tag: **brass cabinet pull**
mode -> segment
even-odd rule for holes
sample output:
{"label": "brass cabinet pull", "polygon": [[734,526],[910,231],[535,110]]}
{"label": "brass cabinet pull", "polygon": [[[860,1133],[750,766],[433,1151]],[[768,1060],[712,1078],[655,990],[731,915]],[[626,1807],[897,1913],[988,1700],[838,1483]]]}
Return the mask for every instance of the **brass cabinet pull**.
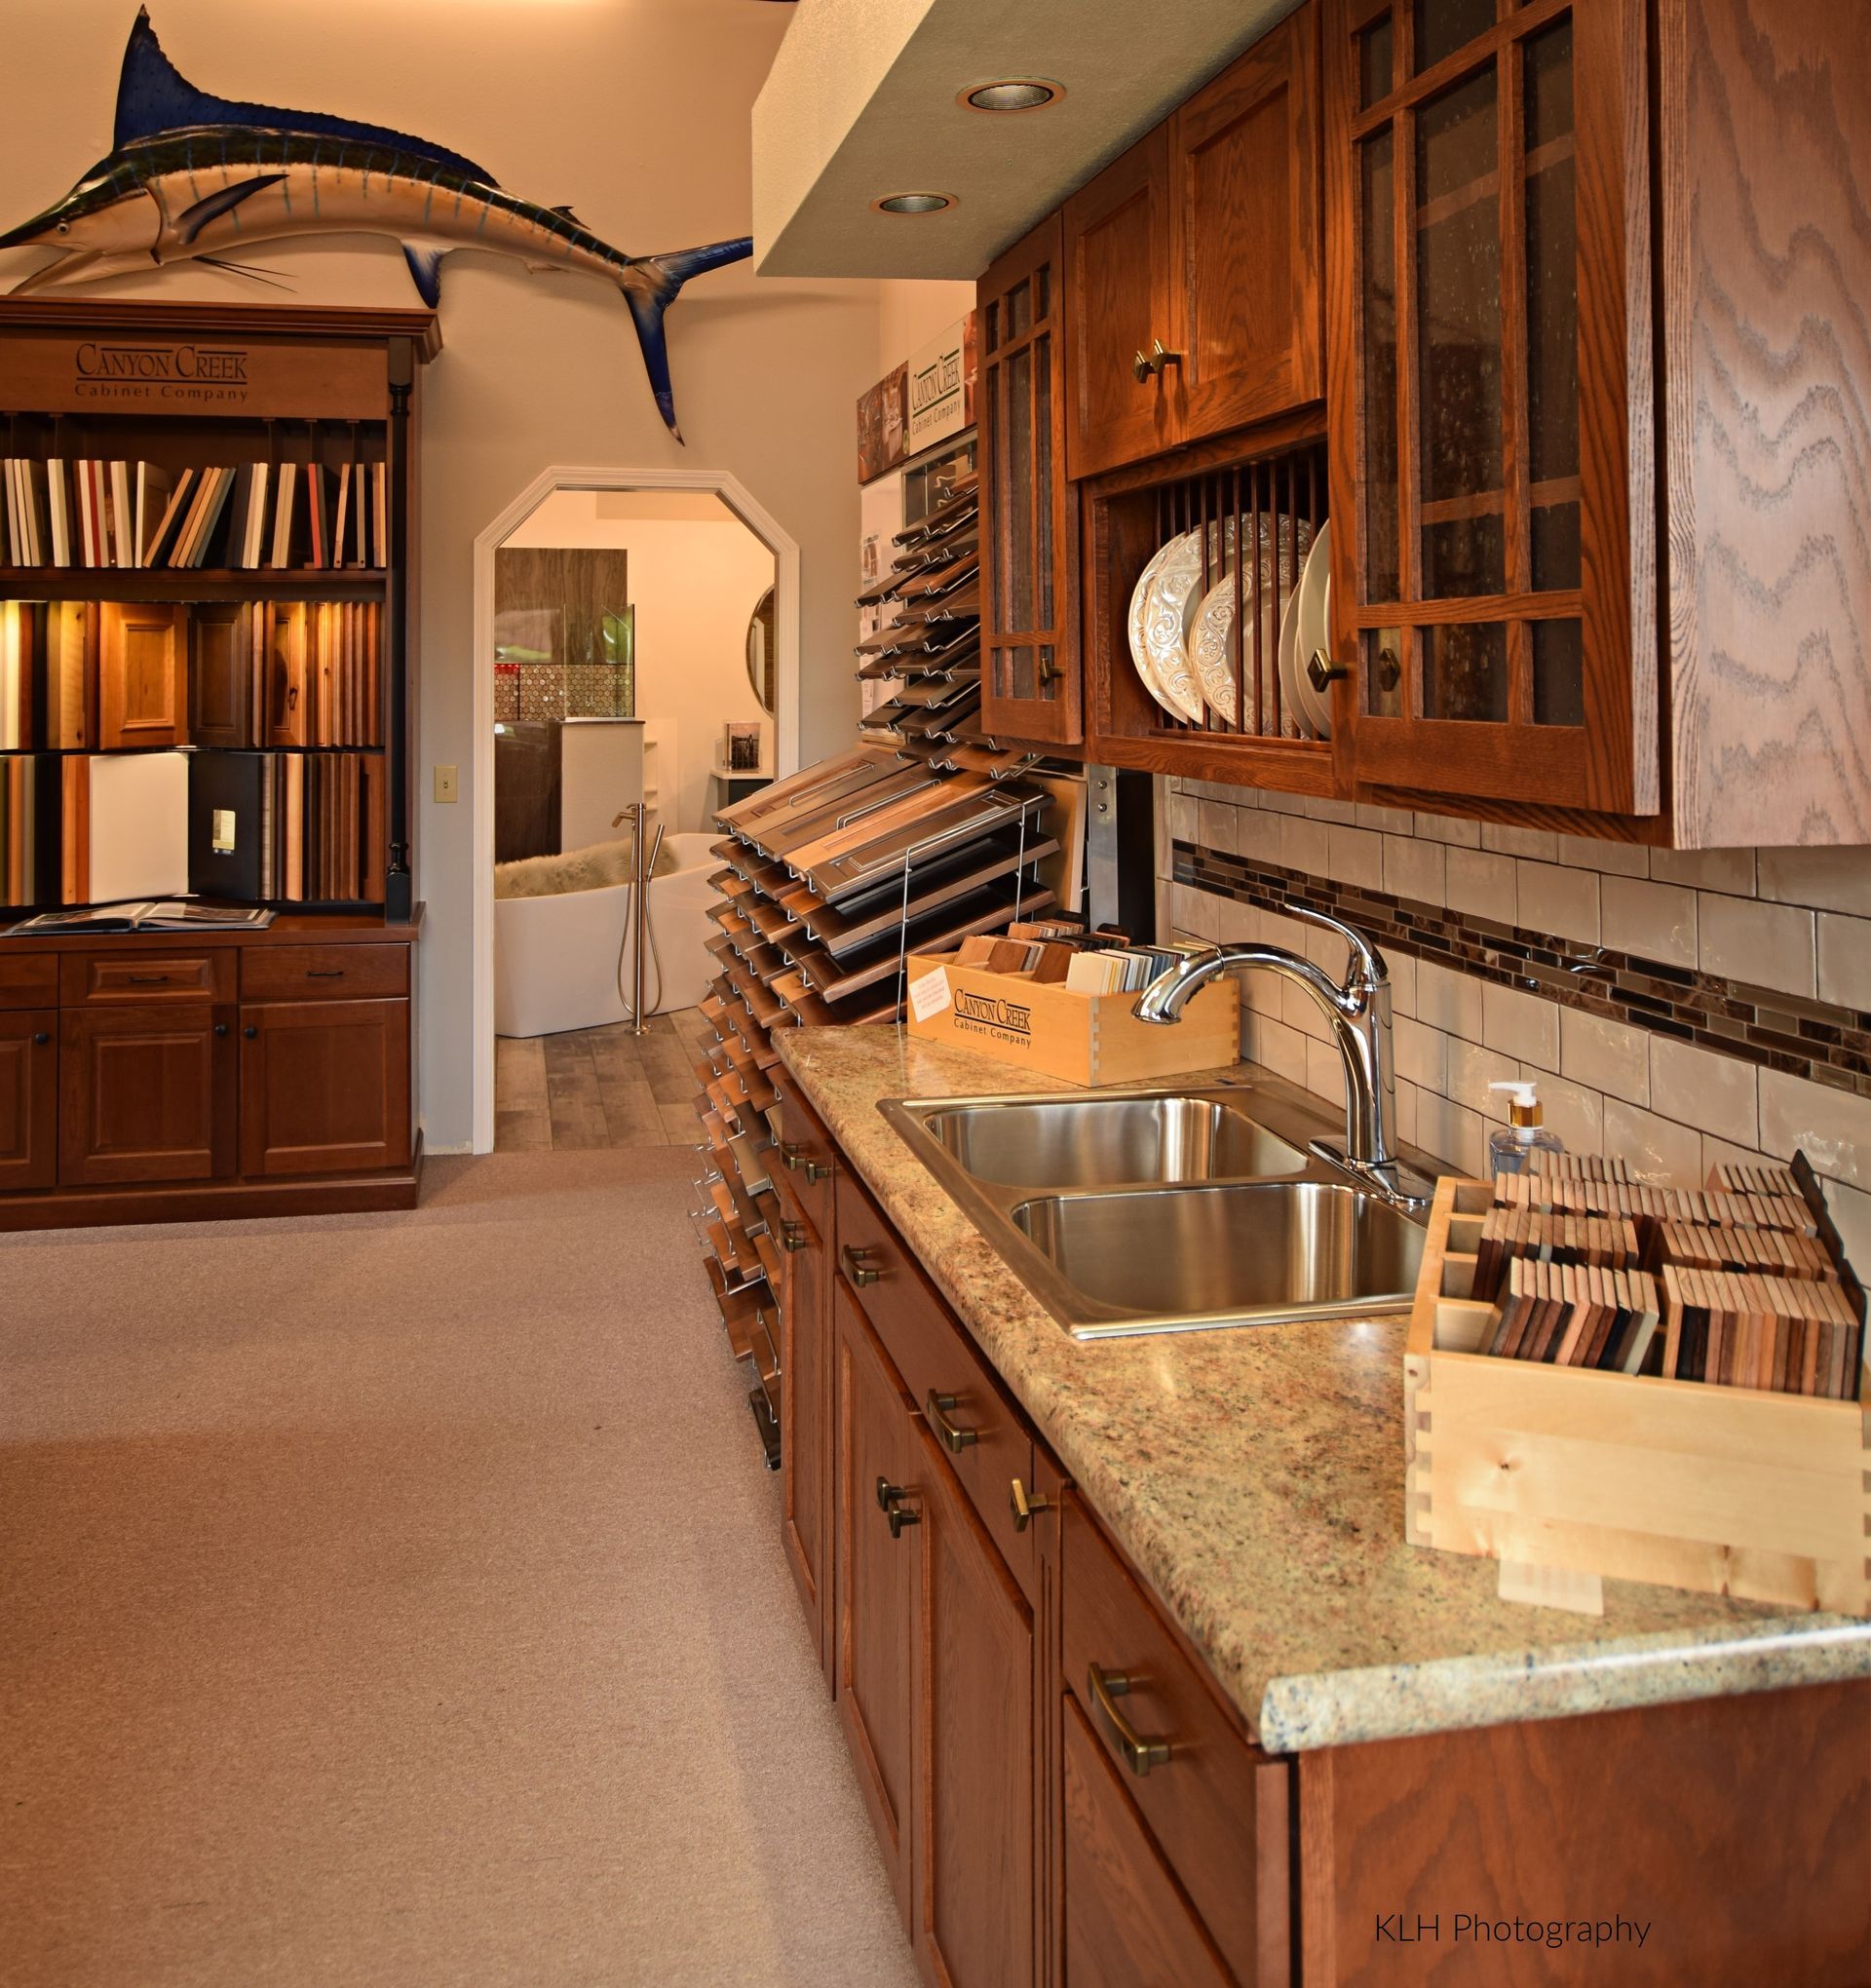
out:
{"label": "brass cabinet pull", "polygon": [[945,1447],[955,1455],[978,1441],[978,1432],[951,1423],[946,1416],[958,1406],[958,1397],[951,1395],[940,1395],[932,1389],[927,1394],[925,1403],[926,1416]]}
{"label": "brass cabinet pull", "polygon": [[1395,649],[1388,645],[1380,648],[1375,676],[1379,689],[1387,693],[1396,688],[1401,678],[1401,664]]}
{"label": "brass cabinet pull", "polygon": [[1132,363],[1133,375],[1139,384],[1145,383],[1154,375],[1161,375],[1166,367],[1172,364],[1181,367],[1184,356],[1182,351],[1167,349],[1160,338],[1154,338],[1149,353],[1137,351]]}
{"label": "brass cabinet pull", "polygon": [[783,1218],[781,1224],[781,1245],[790,1253],[806,1247],[807,1240],[804,1226],[801,1222]]}
{"label": "brass cabinet pull", "polygon": [[1349,666],[1332,661],[1322,649],[1315,649],[1306,667],[1309,679],[1316,690],[1323,694],[1332,682],[1350,675]]}
{"label": "brass cabinet pull", "polygon": [[868,1266],[865,1260],[872,1252],[866,1247],[847,1244],[840,1247],[841,1262],[850,1281],[855,1286],[861,1288],[876,1282],[882,1275],[881,1270]]}
{"label": "brass cabinet pull", "polygon": [[781,1149],[783,1160],[788,1170],[797,1171],[803,1169],[808,1184],[815,1184],[830,1176],[831,1166],[815,1161],[796,1144],[782,1142]]}
{"label": "brass cabinet pull", "polygon": [[892,1485],[881,1473],[876,1480],[875,1493],[879,1507],[886,1513],[893,1541],[900,1538],[903,1527],[920,1524],[921,1513],[913,1509],[904,1509],[900,1503],[908,1494],[907,1488]]}
{"label": "brass cabinet pull", "polygon": [[1172,1749],[1167,1741],[1143,1740],[1120,1710],[1114,1701],[1131,1691],[1133,1681],[1126,1673],[1105,1672],[1094,1663],[1088,1666],[1088,1685],[1095,1706],[1111,1730],[1131,1772],[1140,1777],[1169,1762]]}
{"label": "brass cabinet pull", "polygon": [[1054,661],[1041,660],[1036,663],[1036,679],[1041,688],[1062,679],[1065,673],[1063,667]]}
{"label": "brass cabinet pull", "polygon": [[1016,1533],[1023,1533],[1036,1513],[1052,1510],[1052,1502],[1037,1492],[1029,1492],[1019,1477],[1015,1476],[1011,1483],[1010,1499],[1013,1527]]}

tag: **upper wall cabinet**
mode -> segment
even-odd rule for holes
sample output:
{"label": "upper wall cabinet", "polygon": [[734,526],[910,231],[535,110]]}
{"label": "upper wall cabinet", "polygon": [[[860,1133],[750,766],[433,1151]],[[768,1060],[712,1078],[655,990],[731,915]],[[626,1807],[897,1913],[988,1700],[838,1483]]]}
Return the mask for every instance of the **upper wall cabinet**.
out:
{"label": "upper wall cabinet", "polygon": [[1056,212],[996,261],[976,285],[980,334],[979,454],[985,528],[981,535],[984,617],[982,725],[986,733],[1058,745],[1074,745],[1082,739],[1081,675],[1076,657],[1075,536],[1065,472],[1062,322],[1064,298],[1061,216]]}
{"label": "upper wall cabinet", "polygon": [[1064,209],[1068,312],[1068,471],[1075,479],[1146,458],[1172,446],[1261,422],[1321,398],[1319,129],[1317,115],[1317,6],[1309,2],[1072,198]]}
{"label": "upper wall cabinet", "polygon": [[1642,816],[1660,807],[1644,0],[1325,0],[1323,63],[1329,258],[1331,508],[1336,655],[1335,732],[1356,783]]}

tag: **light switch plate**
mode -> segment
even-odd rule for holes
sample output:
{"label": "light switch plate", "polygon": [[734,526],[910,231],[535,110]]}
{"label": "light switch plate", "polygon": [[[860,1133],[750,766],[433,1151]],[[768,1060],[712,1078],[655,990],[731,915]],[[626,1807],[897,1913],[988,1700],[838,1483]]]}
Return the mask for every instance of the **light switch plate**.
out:
{"label": "light switch plate", "polygon": [[459,795],[458,766],[438,764],[434,768],[434,801],[439,804],[458,803]]}

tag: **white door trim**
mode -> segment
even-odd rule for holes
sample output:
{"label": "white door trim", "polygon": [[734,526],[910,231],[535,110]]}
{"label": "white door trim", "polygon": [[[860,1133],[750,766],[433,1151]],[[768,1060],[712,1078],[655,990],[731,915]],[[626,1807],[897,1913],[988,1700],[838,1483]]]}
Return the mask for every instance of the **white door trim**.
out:
{"label": "white door trim", "polygon": [[799,745],[800,555],[798,544],[730,472],[700,469],[641,470],[557,466],[543,471],[474,541],[474,728],[470,792],[473,850],[473,1048],[472,1095],[473,1151],[492,1151],[495,1128],[494,1065],[493,767],[494,590],[495,551],[552,493],[562,489],[599,491],[706,491],[717,495],[773,553],[776,566],[776,771],[781,777],[796,769]]}

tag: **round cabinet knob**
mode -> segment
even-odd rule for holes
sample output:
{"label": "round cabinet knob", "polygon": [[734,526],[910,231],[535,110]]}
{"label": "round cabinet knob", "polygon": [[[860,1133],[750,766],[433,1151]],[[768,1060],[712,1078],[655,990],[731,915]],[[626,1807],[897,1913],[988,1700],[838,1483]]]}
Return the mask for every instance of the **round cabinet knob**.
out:
{"label": "round cabinet knob", "polygon": [[213,1027],[213,1035],[218,1038],[225,1038],[229,1032],[229,1026],[225,1023],[216,1023]]}
{"label": "round cabinet knob", "polygon": [[32,1040],[36,1046],[44,1047],[49,1045],[51,1041],[51,1033],[44,1031],[39,1031],[34,1033]]}
{"label": "round cabinet knob", "polygon": [[253,1040],[257,1038],[258,1030],[254,1025],[244,1026],[243,1033],[244,1037],[248,1040]]}

